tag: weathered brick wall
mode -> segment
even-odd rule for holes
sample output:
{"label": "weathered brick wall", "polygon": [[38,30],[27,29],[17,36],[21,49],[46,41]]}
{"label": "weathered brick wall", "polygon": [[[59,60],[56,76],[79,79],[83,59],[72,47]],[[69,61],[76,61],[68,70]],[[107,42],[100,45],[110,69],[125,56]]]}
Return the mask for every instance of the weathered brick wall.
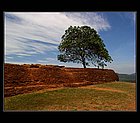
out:
{"label": "weathered brick wall", "polygon": [[9,96],[18,94],[31,91],[34,90],[39,90],[49,86],[50,85],[55,85],[74,86],[79,86],[75,84],[74,83],[81,83],[81,85],[90,84],[94,84],[96,83],[118,81],[119,79],[117,74],[112,70],[106,69],[86,68],[87,69],[81,68],[69,68],[57,66],[47,65],[48,66],[42,65],[21,65],[9,64],[5,64],[4,67],[4,94],[5,96]]}

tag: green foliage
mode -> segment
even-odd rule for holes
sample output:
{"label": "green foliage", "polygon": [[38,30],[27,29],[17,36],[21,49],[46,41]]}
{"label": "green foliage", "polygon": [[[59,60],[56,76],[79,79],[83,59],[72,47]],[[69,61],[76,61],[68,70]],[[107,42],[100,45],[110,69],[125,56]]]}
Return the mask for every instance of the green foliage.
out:
{"label": "green foliage", "polygon": [[99,67],[100,65],[103,69],[104,66],[106,66],[105,62],[109,62],[113,61],[111,57],[111,55],[110,57],[106,48],[105,47],[105,43],[104,45],[103,41],[94,29],[87,26],[83,26],[79,27],[73,26],[75,27],[70,26],[65,32],[65,33],[62,37],[62,39],[60,45],[59,44],[58,48],[61,54],[59,55],[58,56],[58,60],[62,61],[60,62],[65,62],[82,63],[85,69],[89,64],[90,62],[94,65]]}

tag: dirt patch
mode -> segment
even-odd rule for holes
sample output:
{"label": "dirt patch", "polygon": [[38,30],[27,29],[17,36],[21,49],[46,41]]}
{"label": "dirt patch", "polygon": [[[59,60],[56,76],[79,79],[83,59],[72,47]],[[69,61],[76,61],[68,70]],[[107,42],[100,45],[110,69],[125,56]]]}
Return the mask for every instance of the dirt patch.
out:
{"label": "dirt patch", "polygon": [[37,93],[43,93],[47,91],[52,91],[64,89],[64,87],[57,87],[55,88],[50,88],[42,89],[38,91],[35,92]]}
{"label": "dirt patch", "polygon": [[92,86],[85,86],[83,87],[79,87],[81,88],[88,89],[92,89],[105,91],[118,92],[123,93],[127,93],[124,91],[110,88],[103,88]]}

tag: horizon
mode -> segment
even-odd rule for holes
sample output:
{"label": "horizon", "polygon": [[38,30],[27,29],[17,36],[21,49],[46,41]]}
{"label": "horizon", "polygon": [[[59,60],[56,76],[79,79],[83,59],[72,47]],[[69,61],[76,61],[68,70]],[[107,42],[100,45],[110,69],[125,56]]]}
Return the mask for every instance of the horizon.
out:
{"label": "horizon", "polygon": [[[105,44],[108,51],[113,60],[113,63],[107,63],[107,66],[103,69],[111,69],[118,73],[125,74],[129,74],[136,73],[136,12],[129,11],[131,12],[4,12],[5,32],[5,54],[4,63],[19,64],[36,64],[59,65],[67,67],[71,67],[82,68],[82,64],[78,64],[70,62],[71,63],[64,63],[57,60],[57,56],[59,53],[58,48],[57,48],[61,41],[61,37],[66,29],[70,26],[79,26],[86,25],[92,28],[96,29],[96,30],[103,40],[104,44]],[[86,67],[89,68],[97,68],[92,65]]]}
{"label": "horizon", "polygon": [[[5,63],[3,64],[8,64],[21,65],[31,65],[33,64],[31,63],[18,63],[20,64],[16,63]],[[56,66],[62,66],[64,65],[51,64],[42,64],[38,63],[40,64],[36,63],[32,65],[37,65],[37,64],[40,65]],[[135,73],[137,72],[128,74],[127,73],[118,73],[114,71],[115,73],[120,74],[125,74],[129,75],[133,74],[137,74]],[[102,70],[102,68],[92,67],[87,67],[87,68],[100,69]],[[72,67],[64,66],[66,68],[78,68],[76,67]],[[112,70],[114,69],[108,68],[104,68],[103,69],[108,70]],[[81,70],[81,68],[86,69],[82,67],[77,67],[80,68]]]}

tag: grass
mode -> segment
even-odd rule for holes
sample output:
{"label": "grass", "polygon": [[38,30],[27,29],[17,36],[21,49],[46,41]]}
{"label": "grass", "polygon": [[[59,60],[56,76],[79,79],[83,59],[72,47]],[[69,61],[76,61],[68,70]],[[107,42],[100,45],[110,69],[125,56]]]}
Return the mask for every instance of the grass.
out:
{"label": "grass", "polygon": [[111,82],[113,83],[110,83],[95,85],[88,86],[76,88],[66,88],[50,91],[46,91],[41,93],[33,92],[35,93],[17,95],[12,97],[6,97],[4,100],[4,110],[7,111],[25,111],[23,110],[30,111],[80,111],[136,111],[136,99],[135,95],[136,91],[135,84],[133,83],[115,82]]}

